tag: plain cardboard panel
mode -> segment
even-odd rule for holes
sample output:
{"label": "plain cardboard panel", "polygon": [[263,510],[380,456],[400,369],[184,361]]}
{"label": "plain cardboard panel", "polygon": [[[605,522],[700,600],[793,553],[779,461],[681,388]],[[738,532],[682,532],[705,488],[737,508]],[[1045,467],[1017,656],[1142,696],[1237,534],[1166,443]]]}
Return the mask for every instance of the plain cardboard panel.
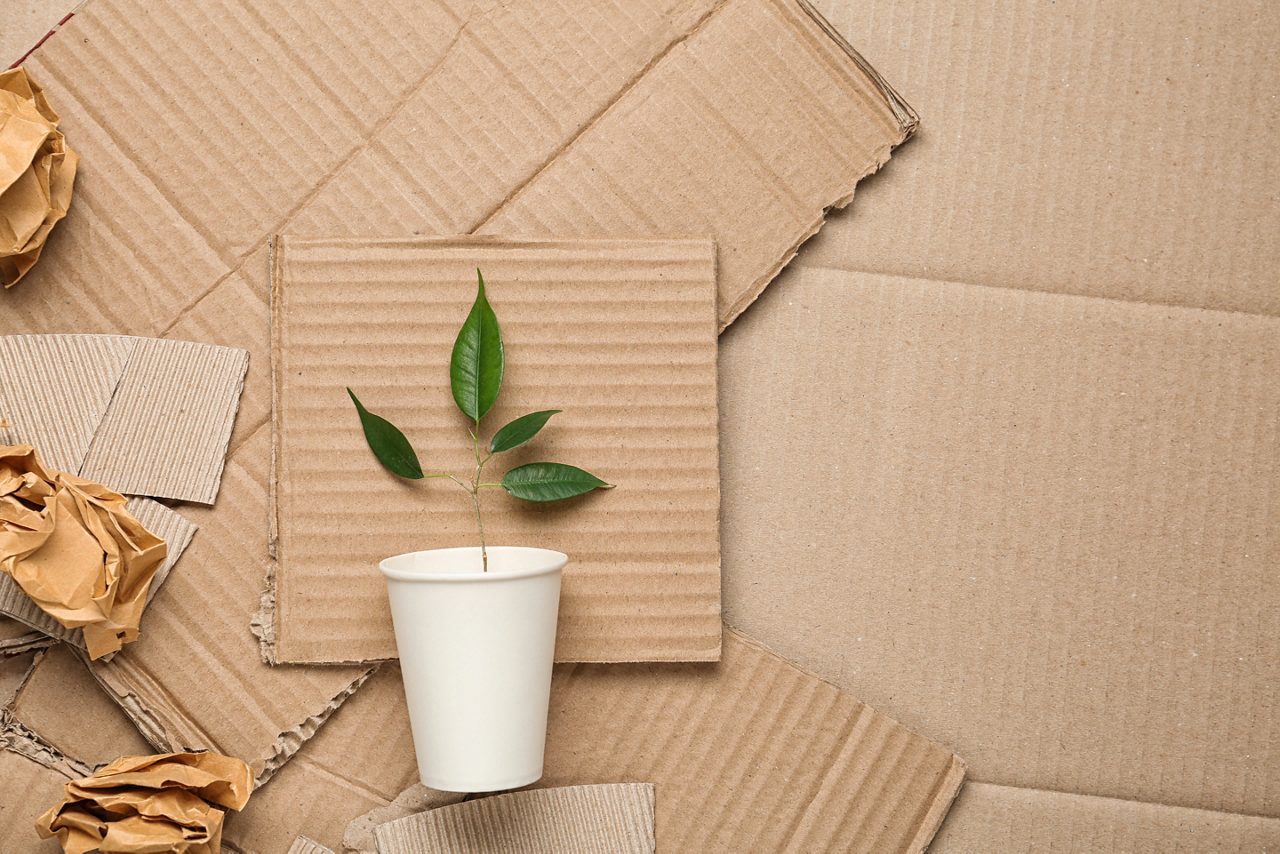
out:
{"label": "plain cardboard panel", "polygon": [[122,756],[151,754],[156,751],[141,735],[128,716],[104,692],[84,662],[63,644],[45,651],[14,699],[11,712],[17,720],[63,754],[91,766],[103,765]]}
{"label": "plain cardboard panel", "polygon": [[1273,56],[1280,39],[1280,4],[1250,0],[1201,3],[1064,1],[1051,3],[948,0],[814,0],[816,4],[925,117],[918,139],[898,153],[884,175],[861,185],[856,210],[836,215],[805,253],[803,263],[916,277],[1280,315],[1275,273],[1280,266],[1280,204],[1275,203],[1280,161],[1274,141],[1280,131],[1280,65]]}
{"label": "plain cardboard panel", "polygon": [[275,479],[277,545],[275,634],[278,660],[292,662],[364,661],[396,657],[380,560],[398,553],[479,544],[475,513],[466,494],[444,479],[412,484],[388,474],[371,454],[345,387],[353,387],[366,407],[405,430],[427,471],[463,473],[475,465],[467,424],[449,393],[448,366],[457,331],[476,296],[476,267],[484,272],[488,297],[502,325],[506,363],[502,393],[482,426],[482,442],[502,425],[530,411],[563,409],[530,444],[494,459],[485,478],[495,482],[507,469],[542,459],[586,468],[618,488],[554,505],[525,505],[497,490],[483,493],[487,541],[552,548],[571,556],[564,573],[556,654],[563,661],[715,660],[720,648],[719,486],[716,393],[717,334],[715,248],[709,241],[515,241],[484,238],[390,241],[298,241],[282,238],[276,245],[278,280],[274,298],[276,400]]}
{"label": "plain cardboard panel", "polygon": [[57,854],[61,849],[56,839],[40,840],[34,827],[35,819],[62,800],[63,787],[69,778],[22,755],[5,749],[0,749],[0,850],[36,854]]}
{"label": "plain cardboard panel", "polygon": [[947,819],[929,850],[932,854],[971,854],[977,852],[1051,851],[1076,852],[1126,852],[1130,854],[1201,854],[1205,852],[1269,852],[1280,848],[1280,819],[1088,796],[970,782],[963,787]]}
{"label": "plain cardboard panel", "polygon": [[721,379],[725,606],[727,621],[962,754],[978,780],[1267,815],[1278,810],[1273,710],[1280,701],[1280,513],[1277,447],[1280,406],[1280,319],[802,267],[722,338]]}

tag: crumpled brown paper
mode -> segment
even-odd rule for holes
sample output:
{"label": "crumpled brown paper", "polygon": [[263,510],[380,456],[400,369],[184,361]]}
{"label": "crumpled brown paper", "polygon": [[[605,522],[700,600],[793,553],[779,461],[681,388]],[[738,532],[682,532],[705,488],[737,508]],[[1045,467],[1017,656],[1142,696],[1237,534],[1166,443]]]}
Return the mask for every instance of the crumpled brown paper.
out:
{"label": "crumpled brown paper", "polygon": [[126,498],[101,485],[67,473],[44,468],[31,445],[0,446],[0,571],[7,572],[38,606],[67,628],[83,627],[86,646],[94,659],[115,651],[138,637],[138,628],[152,579],[167,555],[167,543],[147,530],[126,509]]}
{"label": "crumpled brown paper", "polygon": [[60,118],[52,109],[39,86],[32,81],[23,68],[0,72],[0,280],[7,289],[17,283],[35,264],[54,225],[67,214],[79,157],[66,144],[62,133],[57,127]]}
{"label": "crumpled brown paper", "polygon": [[253,786],[252,773],[244,761],[210,752],[191,752],[120,758],[86,778],[66,783],[64,801],[38,818],[35,826],[42,839],[57,836],[66,854],[96,851],[112,854],[119,852],[185,852],[189,854],[219,854],[225,809],[239,810],[247,803]]}

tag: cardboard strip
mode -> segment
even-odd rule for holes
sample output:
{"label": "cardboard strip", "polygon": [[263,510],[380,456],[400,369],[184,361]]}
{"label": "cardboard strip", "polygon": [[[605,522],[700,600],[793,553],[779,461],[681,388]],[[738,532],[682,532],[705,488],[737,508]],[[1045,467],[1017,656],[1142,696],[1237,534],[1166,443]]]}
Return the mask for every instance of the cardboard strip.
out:
{"label": "cardboard strip", "polygon": [[374,830],[378,854],[426,854],[467,851],[491,854],[589,854],[608,851],[618,854],[653,854],[656,845],[654,829],[654,786],[650,784],[603,784],[564,787],[507,793],[432,810],[381,825]]}
{"label": "cardboard strip", "polygon": [[105,415],[138,340],[127,336],[78,335],[20,335],[0,336],[0,417],[9,422],[8,428],[0,427],[0,444],[28,444],[35,446],[46,464],[60,470],[79,474],[94,436]]}
{"label": "cardboard strip", "polygon": [[303,242],[283,238],[277,246],[274,361],[277,386],[275,504],[278,531],[275,618],[276,656],[282,662],[331,662],[393,659],[395,648],[379,559],[406,551],[477,544],[474,513],[464,493],[448,481],[424,481],[413,488],[386,472],[369,451],[345,387],[354,388],[366,406],[404,429],[432,471],[463,472],[475,465],[471,443],[449,390],[448,365],[455,336],[475,297],[477,265],[503,329],[507,361],[502,394],[483,426],[484,439],[516,416],[547,408],[563,409],[530,444],[494,460],[494,480],[511,466],[546,459],[580,465],[618,487],[565,504],[531,507],[494,490],[485,493],[487,541],[554,548],[570,554],[562,589],[557,658],[570,661],[713,660],[719,655],[719,493],[714,250],[708,241],[525,241],[462,238],[438,240]]}
{"label": "cardboard strip", "polygon": [[41,632],[35,631],[25,624],[7,617],[0,616],[0,657],[19,654],[54,643],[53,639]]}
{"label": "cardboard strip", "polygon": [[[159,503],[146,498],[129,498],[127,509],[147,530],[166,541],[168,548],[167,555],[151,582],[148,601],[153,598],[189,544],[197,529],[195,525],[183,516]],[[36,630],[46,636],[71,643],[81,649],[87,649],[81,628],[67,628],[36,605],[9,575],[0,572],[0,613]]]}
{"label": "cardboard strip", "polygon": [[212,504],[217,494],[240,395],[248,365],[248,353],[242,350],[198,343],[152,339],[139,339],[112,402],[96,433],[80,475],[108,485],[120,492]]}

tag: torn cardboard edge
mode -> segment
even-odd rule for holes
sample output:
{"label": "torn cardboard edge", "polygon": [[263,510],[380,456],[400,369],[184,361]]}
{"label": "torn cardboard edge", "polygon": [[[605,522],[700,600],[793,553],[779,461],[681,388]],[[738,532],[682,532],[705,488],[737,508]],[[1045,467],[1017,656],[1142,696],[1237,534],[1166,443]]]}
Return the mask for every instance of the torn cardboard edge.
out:
{"label": "torn cardboard edge", "polygon": [[[166,542],[168,550],[164,561],[153,578],[147,596],[148,603],[152,600],[182,555],[197,530],[197,526],[181,515],[166,506],[147,498],[132,497],[128,500],[127,509],[146,529]],[[81,650],[87,649],[83,629],[64,626],[38,606],[9,575],[0,572],[0,614],[22,623],[49,638],[67,642]],[[103,660],[109,660],[115,653],[103,656]]]}
{"label": "torn cardboard edge", "polygon": [[379,825],[373,830],[378,854],[426,854],[437,851],[481,851],[514,854],[597,851],[618,854],[653,854],[656,848],[654,824],[655,788],[650,782],[580,785],[518,791],[478,798],[416,814]]}
{"label": "torn cardboard edge", "polygon": [[[276,238],[272,301],[274,404],[272,495],[276,561],[269,569],[261,604],[274,610],[254,617],[257,636],[278,661],[332,665],[392,660],[396,653],[378,560],[388,554],[468,544],[474,540],[474,517],[465,503],[440,490],[409,494],[370,457],[342,385],[360,389],[367,405],[390,416],[444,471],[466,463],[471,451],[456,439],[461,428],[441,376],[457,330],[436,320],[444,311],[462,321],[475,294],[474,269],[483,268],[489,296],[505,325],[509,381],[484,427],[487,431],[526,411],[558,403],[566,411],[537,442],[495,463],[503,468],[545,457],[580,464],[624,487],[551,512],[527,508],[501,494],[490,499],[486,530],[490,541],[513,541],[562,549],[571,555],[563,584],[556,651],[557,661],[716,661],[720,653],[719,462],[715,247],[708,239],[534,239],[464,236],[370,240]],[[337,476],[351,508],[378,507],[384,521],[369,526],[376,536],[333,543],[334,511],[309,485]],[[421,358],[395,368],[360,343],[394,320],[403,336],[382,339],[388,350],[411,345]],[[588,318],[571,346],[545,342],[567,313]],[[582,378],[604,370],[610,378],[597,394],[583,394]],[[353,313],[337,293],[354,293],[368,309]],[[437,524],[424,535],[420,513],[431,512]],[[390,399],[405,417],[383,408]],[[337,333],[334,322],[352,324]]]}
{"label": "torn cardboard edge", "polygon": [[[294,726],[279,733],[265,757],[243,757],[255,771],[255,786],[264,784],[310,739],[336,710],[372,675],[376,668],[371,667],[329,700],[323,709]],[[207,740],[199,744],[186,744],[174,738],[164,718],[148,707],[127,684],[117,683],[105,668],[94,666],[90,668],[95,678],[112,699],[123,708],[147,741],[159,750],[176,751],[196,749],[218,749]]]}
{"label": "torn cardboard edge", "polygon": [[44,335],[26,334],[0,337],[0,413],[13,423],[0,431],[0,440],[31,443],[49,465],[101,483],[119,493],[212,504],[216,497],[248,367],[247,350],[197,342],[115,335],[67,334]]}
{"label": "torn cardboard edge", "polygon": [[20,654],[52,645],[58,641],[41,632],[33,630],[28,626],[20,621],[5,617],[0,617],[0,621],[18,628],[12,631],[6,630],[7,636],[0,640],[0,656],[8,656]]}
{"label": "torn cardboard edge", "polygon": [[288,850],[287,854],[336,854],[333,850],[305,836],[298,836]]}

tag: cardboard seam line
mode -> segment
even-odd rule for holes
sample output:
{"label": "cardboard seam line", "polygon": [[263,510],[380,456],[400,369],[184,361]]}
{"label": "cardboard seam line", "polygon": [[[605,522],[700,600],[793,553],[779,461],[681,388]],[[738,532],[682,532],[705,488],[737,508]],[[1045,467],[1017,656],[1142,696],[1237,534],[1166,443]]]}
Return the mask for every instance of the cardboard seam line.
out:
{"label": "cardboard seam line", "polygon": [[1074,299],[1095,300],[1110,304],[1142,306],[1157,310],[1171,310],[1262,319],[1270,321],[1280,321],[1280,314],[1273,314],[1229,308],[1220,308],[1178,303],[1126,298],[1086,293],[997,284],[962,278],[942,278],[890,270],[876,270],[847,266],[837,266],[825,263],[815,263],[799,260],[792,266],[813,270],[825,270],[856,275],[881,276],[941,285],[950,284],[988,289],[995,291],[1054,296]]}
{"label": "cardboard seam line", "polygon": [[1152,806],[1176,810],[1191,811],[1208,814],[1272,821],[1280,823],[1280,814],[1272,815],[1261,813],[1210,808],[1152,800],[1125,797],[1042,787],[1014,785],[970,778],[965,784],[975,784],[1013,791],[1023,791],[1054,795],[1061,795],[1145,806]]}

